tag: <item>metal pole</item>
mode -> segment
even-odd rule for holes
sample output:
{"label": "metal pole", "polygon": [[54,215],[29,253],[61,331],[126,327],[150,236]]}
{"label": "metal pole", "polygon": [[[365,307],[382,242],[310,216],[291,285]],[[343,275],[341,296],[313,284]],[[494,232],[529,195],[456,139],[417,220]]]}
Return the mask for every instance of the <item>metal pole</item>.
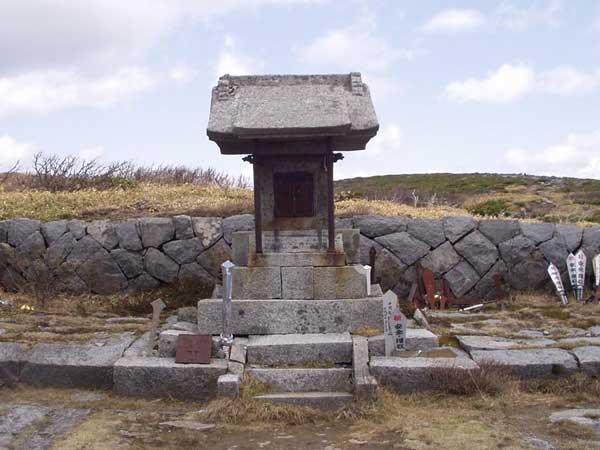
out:
{"label": "metal pole", "polygon": [[231,331],[232,301],[232,268],[236,266],[231,261],[227,260],[222,264],[223,284],[224,288],[223,291],[222,314],[223,327],[220,337],[220,341],[221,345],[224,349],[231,346],[233,342],[233,335]]}

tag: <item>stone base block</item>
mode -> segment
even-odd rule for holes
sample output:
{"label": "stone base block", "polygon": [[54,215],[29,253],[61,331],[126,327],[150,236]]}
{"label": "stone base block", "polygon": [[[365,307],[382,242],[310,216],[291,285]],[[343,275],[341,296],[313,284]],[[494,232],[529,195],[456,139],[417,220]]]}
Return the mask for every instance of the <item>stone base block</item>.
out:
{"label": "stone base block", "polygon": [[39,386],[73,387],[99,389],[110,389],[113,385],[113,365],[123,354],[125,350],[134,340],[133,336],[128,335],[123,337],[104,342],[102,346],[91,344],[37,344],[29,352],[21,372],[21,381],[28,384]]}
{"label": "stone base block", "polygon": [[314,299],[313,271],[314,273],[313,267],[281,267],[281,271],[282,297],[288,299]]}
{"label": "stone base block", "polygon": [[354,383],[354,396],[356,400],[363,401],[373,401],[377,399],[378,382],[374,377],[369,375],[364,377],[355,378]]}
{"label": "stone base block", "polygon": [[372,357],[370,364],[370,372],[377,380],[379,384],[389,386],[402,393],[410,393],[429,390],[433,387],[432,369],[465,370],[472,370],[478,367],[473,360],[466,358],[425,358],[411,357],[407,358],[399,357]]}
{"label": "stone base block", "polygon": [[477,350],[470,352],[472,358],[479,364],[490,363],[510,367],[515,376],[523,379],[534,378],[542,378],[567,375],[574,373],[578,370],[578,365],[574,356],[565,350],[553,348],[545,349],[511,350]]}
{"label": "stone base block", "polygon": [[363,298],[367,296],[367,283],[366,272],[362,265],[354,265],[356,266],[333,267],[314,267],[314,299],[344,299]]}
{"label": "stone base block", "polygon": [[476,350],[503,350],[514,349],[537,348],[547,347],[555,345],[557,343],[555,340],[544,338],[522,339],[512,339],[495,336],[481,335],[460,335],[456,337],[461,347],[468,352]]}
{"label": "stone base block", "polygon": [[314,252],[294,253],[290,252],[284,253],[265,253],[259,254],[255,253],[251,253],[248,258],[248,266],[261,267],[309,267],[332,266],[346,266],[346,255],[343,253],[321,251],[323,252]]}
{"label": "stone base block", "polygon": [[232,299],[275,299],[282,298],[282,294],[281,271],[279,267],[234,267],[232,270],[233,283],[232,284]]}
{"label": "stone base block", "polygon": [[227,373],[227,374],[219,376],[217,383],[218,397],[239,397],[240,393],[240,389],[241,381],[240,377],[236,374],[231,373]]}
{"label": "stone base block", "polygon": [[596,346],[586,346],[584,347],[578,347],[572,350],[572,352],[578,360],[582,371],[587,374],[593,376],[600,376],[600,347]]}
{"label": "stone base block", "polygon": [[[382,300],[379,296],[370,298],[347,300],[232,300],[232,331],[234,335],[332,333],[352,332],[365,327],[383,329],[382,308]],[[198,302],[198,326],[201,333],[217,335],[222,332],[222,300],[207,299]]]}
{"label": "stone base block", "polygon": [[353,400],[352,394],[344,392],[305,392],[295,393],[292,392],[288,393],[280,393],[255,396],[254,399],[279,403],[284,403],[324,410],[335,410],[339,409],[349,402]]}
{"label": "stone base block", "polygon": [[193,332],[178,330],[164,330],[159,335],[159,357],[175,357],[178,339],[179,335],[187,335],[198,334]]}
{"label": "stone base block", "polygon": [[147,397],[172,397],[184,400],[205,400],[216,396],[218,392],[217,382],[220,376],[227,373],[227,361],[223,359],[213,359],[210,364],[176,364],[173,358],[122,358],[115,363],[114,370],[114,392],[123,395]]}
{"label": "stone base block", "polygon": [[247,368],[245,374],[250,376],[259,381],[268,385],[273,391],[280,392],[308,392],[317,390],[320,391],[350,391],[352,384],[352,369],[339,368]]}
{"label": "stone base block", "polygon": [[[425,329],[419,328],[407,328],[405,341],[406,351],[412,351],[419,350],[424,351],[431,350],[439,346],[439,341],[437,336],[433,333]],[[369,352],[371,356],[385,356],[385,343],[383,335],[368,337]]]}
{"label": "stone base block", "polygon": [[352,359],[352,340],[349,333],[340,333],[338,334],[298,334],[276,335],[250,336],[248,347],[248,363],[265,366],[288,365],[298,365],[315,362],[344,363],[350,363]]}
{"label": "stone base block", "polygon": [[22,365],[25,358],[25,348],[19,344],[6,342],[8,343],[0,343],[0,387],[5,386],[13,386],[18,382]]}

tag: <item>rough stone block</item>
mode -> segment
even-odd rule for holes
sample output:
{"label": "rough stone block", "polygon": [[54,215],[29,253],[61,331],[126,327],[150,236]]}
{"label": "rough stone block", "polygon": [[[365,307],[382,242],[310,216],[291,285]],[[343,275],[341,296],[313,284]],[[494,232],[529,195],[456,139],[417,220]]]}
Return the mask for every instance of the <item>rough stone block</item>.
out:
{"label": "rough stone block", "polygon": [[466,216],[461,216],[459,217],[447,217],[443,219],[443,225],[444,231],[446,238],[453,244],[464,236],[471,231],[476,228],[478,224],[472,217]]}
{"label": "rough stone block", "polygon": [[174,260],[179,264],[193,263],[202,251],[203,247],[199,238],[190,238],[192,239],[177,240],[169,242],[163,245],[163,252]]}
{"label": "rough stone block", "polygon": [[576,251],[579,247],[581,243],[583,234],[583,229],[577,225],[563,224],[557,224],[556,229],[557,233],[565,238],[565,241],[570,252]]}
{"label": "rough stone block", "polygon": [[248,231],[240,231],[232,233],[232,262],[238,266],[247,266],[251,265],[249,260],[251,253],[252,255],[255,251],[254,239],[252,239],[252,232]]}
{"label": "rough stone block", "polygon": [[363,235],[373,238],[407,230],[407,219],[402,217],[384,216],[375,216],[359,216],[354,218],[354,226],[358,228]]}
{"label": "rough stone block", "polygon": [[194,232],[192,224],[192,220],[190,216],[184,215],[173,216],[173,221],[175,229],[175,238],[178,240],[185,240],[189,239],[194,238]]}
{"label": "rough stone block", "polygon": [[8,221],[7,228],[7,241],[11,246],[16,247],[25,239],[32,234],[40,230],[41,226],[41,222],[40,221],[23,218],[21,218]]}
{"label": "rough stone block", "polygon": [[336,410],[341,408],[347,403],[353,400],[352,394],[343,392],[285,392],[281,393],[260,395],[253,397],[258,400],[279,403],[283,403],[323,410]]}
{"label": "rough stone block", "polygon": [[183,334],[186,335],[198,334],[191,331],[174,330],[174,329],[162,331],[159,335],[159,357],[169,357],[174,358],[176,354],[176,349],[177,347],[178,337]]}
{"label": "rough stone block", "polygon": [[537,223],[521,222],[520,224],[522,233],[525,237],[529,239],[536,245],[540,243],[551,239],[553,236],[556,229],[556,225],[549,223]]}
{"label": "rough stone block", "polygon": [[356,266],[334,267],[314,267],[314,299],[348,299],[363,298],[367,296],[367,285],[366,272],[362,266],[358,265]]}
{"label": "rough stone block", "polygon": [[125,289],[128,285],[126,276],[123,273],[117,263],[106,250],[102,249],[86,260],[77,270],[77,274],[95,294],[110,294],[118,292]]}
{"label": "rough stone block", "polygon": [[[235,335],[315,333],[334,333],[351,332],[366,327],[383,329],[381,308],[383,303],[380,297],[369,298],[364,299],[344,300],[323,300],[319,301],[309,300],[233,300],[232,305],[232,331]],[[218,299],[206,299],[198,302],[198,325],[200,332],[215,335],[222,333],[222,301]]]}
{"label": "rough stone block", "polygon": [[548,347],[557,344],[554,340],[545,338],[523,339],[512,339],[494,336],[480,335],[466,335],[464,336],[460,335],[456,337],[461,347],[469,352],[476,350],[498,350],[515,349],[538,348]]}
{"label": "rough stone block", "polygon": [[487,272],[495,263],[499,256],[496,246],[481,233],[479,231],[475,230],[459,241],[454,245],[454,249],[462,256],[476,269],[478,273],[483,274]]}
{"label": "rough stone block", "polygon": [[342,238],[344,251],[348,264],[360,264],[360,229],[339,229],[336,231],[342,234]]}
{"label": "rough stone block", "polygon": [[218,217],[194,217],[192,220],[192,225],[195,236],[200,239],[204,248],[210,247],[222,237],[222,219]]}
{"label": "rough stone block", "polygon": [[224,239],[220,239],[211,246],[200,254],[196,261],[214,277],[219,280],[221,279],[221,265],[227,260],[231,259],[231,249]]}
{"label": "rough stone block", "polygon": [[450,242],[446,242],[431,252],[421,260],[422,266],[432,271],[436,277],[440,277],[454,267],[460,261],[460,257],[454,249]]}
{"label": "rough stone block", "polygon": [[237,231],[249,231],[254,229],[254,215],[250,214],[245,214],[239,215],[232,216],[225,218],[222,222],[222,231],[225,241],[231,245],[233,233]]}
{"label": "rough stone block", "polygon": [[339,334],[298,334],[251,336],[248,343],[248,363],[266,366],[272,366],[288,364],[295,365],[318,362],[343,363],[349,363],[352,359],[352,340],[349,333],[341,333]]}
{"label": "rough stone block", "polygon": [[45,223],[41,225],[41,231],[47,244],[50,245],[57,240],[63,235],[67,232],[67,220],[59,220]]}
{"label": "rough stone block", "polygon": [[[437,336],[433,333],[425,329],[419,328],[407,328],[405,343],[405,349],[408,351],[413,351],[418,350],[425,351],[434,349],[439,346],[439,341]],[[371,356],[385,356],[385,342],[383,334],[377,336],[373,336],[368,338],[369,351]]]}
{"label": "rough stone block", "polygon": [[245,338],[235,338],[232,346],[230,351],[229,360],[237,362],[244,364],[246,363],[247,355],[247,348],[249,339]]}
{"label": "rough stone block", "polygon": [[576,357],[579,362],[582,371],[592,376],[600,376],[600,347],[596,346],[585,346],[583,347],[578,347],[572,350],[572,352]]}
{"label": "rough stone block", "polygon": [[133,278],[141,274],[144,270],[144,264],[142,255],[137,253],[122,249],[115,249],[110,252],[111,255],[125,275],[129,278]]}
{"label": "rough stone block", "polygon": [[313,267],[281,267],[281,290],[282,298],[289,299],[314,299]]}
{"label": "rough stone block", "polygon": [[172,259],[155,248],[149,248],[145,255],[144,262],[146,271],[155,278],[166,283],[171,283],[176,281],[179,270],[179,265]]}
{"label": "rough stone block", "polygon": [[25,358],[25,349],[22,345],[15,343],[4,342],[0,344],[0,386],[6,385],[7,386],[12,386],[18,382],[22,364]]}
{"label": "rough stone block", "polygon": [[134,340],[132,335],[125,335],[105,342],[100,346],[93,344],[37,344],[30,350],[21,372],[21,381],[38,386],[76,387],[98,389],[110,389],[113,385],[113,365]]}
{"label": "rough stone block", "polygon": [[401,259],[404,264],[411,265],[429,253],[430,245],[414,238],[408,232],[399,232],[376,238],[376,242],[385,247]]}
{"label": "rough stone block", "polygon": [[110,250],[116,247],[119,243],[119,239],[115,223],[104,220],[97,220],[88,224],[86,229],[88,234],[107,250]]}
{"label": "rough stone block", "polygon": [[245,372],[245,364],[235,361],[230,361],[232,360],[228,361],[228,372],[231,373],[238,375],[242,380]]}
{"label": "rough stone block", "polygon": [[448,281],[450,288],[456,297],[460,297],[467,293],[479,280],[480,278],[479,274],[472,268],[470,264],[465,261],[462,261],[453,268],[443,277]]}
{"label": "rough stone block", "polygon": [[219,376],[217,383],[218,397],[238,397],[240,394],[240,390],[241,380],[239,375],[232,373],[229,373]]}
{"label": "rough stone block", "polygon": [[342,253],[333,253],[321,251],[323,252],[269,253],[251,253],[248,257],[247,265],[257,267],[310,267],[333,266],[346,266],[346,255]]}
{"label": "rough stone block", "polygon": [[171,358],[146,357],[146,358],[135,357],[133,358],[121,358],[114,364],[114,391],[118,394],[123,395],[147,397],[171,397],[183,400],[205,400],[216,396],[218,392],[217,382],[219,377],[227,372],[227,361],[223,359],[212,359],[210,364],[178,364]]}
{"label": "rough stone block", "polygon": [[375,378],[370,374],[369,365],[369,353],[368,338],[361,336],[353,336],[353,376],[354,384],[353,388],[354,394],[356,399],[370,401],[375,399],[377,395],[377,388],[378,384]]}
{"label": "rough stone block", "polygon": [[428,244],[433,248],[435,248],[440,245],[446,240],[442,221],[437,219],[413,219],[408,222],[407,231],[408,233],[419,240]]}
{"label": "rough stone block", "polygon": [[553,348],[547,348],[545,349],[511,350],[476,350],[471,352],[471,356],[478,364],[489,363],[503,365],[511,368],[514,375],[522,379],[549,377],[563,375],[568,375],[578,370],[578,366],[574,356],[564,350]]}
{"label": "rough stone block", "polygon": [[390,386],[402,393],[411,393],[429,390],[433,388],[435,384],[433,377],[432,370],[443,371],[443,369],[453,370],[462,370],[466,371],[475,369],[479,366],[472,360],[467,358],[428,358],[410,357],[406,358],[402,357],[371,357],[370,370],[372,375],[376,378],[380,385]]}
{"label": "rough stone block", "polygon": [[481,220],[479,224],[479,229],[493,244],[497,245],[516,236],[520,231],[520,225],[518,221],[514,220],[503,220],[494,219],[490,220]]}
{"label": "rough stone block", "polygon": [[145,248],[151,247],[158,248],[164,243],[173,239],[175,235],[175,229],[172,218],[153,218],[144,218],[139,220],[138,224],[142,242]]}
{"label": "rough stone block", "polygon": [[[263,250],[268,253],[291,252],[304,252],[327,251],[328,247],[328,239],[327,230],[279,230],[277,231],[267,231],[263,232]],[[335,244],[335,251],[339,253],[344,252],[342,233],[336,231]],[[255,240],[252,236],[251,241]]]}
{"label": "rough stone block", "polygon": [[275,299],[282,298],[281,271],[279,267],[234,267],[232,270],[232,299]]}
{"label": "rough stone block", "polygon": [[247,368],[245,373],[255,379],[268,385],[273,391],[280,392],[300,392],[323,391],[351,391],[352,373],[351,369],[342,368]]}

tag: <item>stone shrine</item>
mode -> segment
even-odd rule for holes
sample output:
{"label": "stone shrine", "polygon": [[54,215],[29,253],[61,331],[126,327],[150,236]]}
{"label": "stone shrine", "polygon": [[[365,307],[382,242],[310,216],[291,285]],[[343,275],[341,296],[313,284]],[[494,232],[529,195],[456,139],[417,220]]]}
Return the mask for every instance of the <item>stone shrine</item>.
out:
{"label": "stone shrine", "polygon": [[246,154],[245,160],[253,165],[255,220],[255,232],[236,232],[233,237],[233,299],[358,299],[367,297],[368,287],[367,273],[359,263],[359,230],[335,229],[333,177],[334,163],[344,157],[338,151],[364,150],[367,143],[376,134],[379,127],[368,88],[357,72],[344,75],[308,75],[222,76],[213,90],[210,117],[207,133],[210,139],[216,142],[223,154]]}

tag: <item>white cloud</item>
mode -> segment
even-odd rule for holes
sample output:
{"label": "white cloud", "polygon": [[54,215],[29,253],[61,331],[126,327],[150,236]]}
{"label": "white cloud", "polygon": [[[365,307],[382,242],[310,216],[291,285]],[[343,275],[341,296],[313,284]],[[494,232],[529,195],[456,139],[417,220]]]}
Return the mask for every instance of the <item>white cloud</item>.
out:
{"label": "white cloud", "polygon": [[485,24],[486,20],[484,15],[476,9],[446,9],[431,18],[423,27],[423,31],[428,33],[445,32],[454,33],[468,31],[479,28]]}
{"label": "white cloud", "polygon": [[513,101],[518,99],[532,90],[535,80],[535,74],[533,70],[526,66],[521,66],[503,65],[496,71],[488,74],[487,78],[481,79],[470,78],[464,81],[457,81],[449,83],[445,89],[445,94],[448,99],[461,103],[473,101],[480,102],[505,103]]}
{"label": "white cloud", "polygon": [[535,151],[517,148],[508,150],[504,155],[506,163],[511,171],[548,175],[596,178],[600,178],[600,130],[587,134],[569,134],[564,142]]}
{"label": "white cloud", "polygon": [[398,125],[394,124],[390,124],[381,128],[378,133],[367,145],[366,153],[364,152],[365,156],[371,157],[380,155],[393,153],[399,150],[402,142],[403,133]]}
{"label": "white cloud", "polygon": [[18,115],[44,114],[73,107],[86,107],[105,108],[131,96],[148,90],[154,87],[158,81],[144,67],[130,67],[121,69],[110,75],[99,77],[90,77],[75,71],[51,71],[33,72],[17,76],[0,78],[0,117]]}
{"label": "white cloud", "polygon": [[12,136],[4,135],[0,137],[0,172],[10,169],[15,164],[19,162],[22,164],[26,163],[34,152],[34,146],[29,143],[23,143],[17,142]]}
{"label": "white cloud", "polygon": [[195,78],[197,74],[195,70],[188,66],[183,64],[179,64],[171,68],[169,72],[169,78],[177,83],[183,84],[187,83],[191,81]]}
{"label": "white cloud", "polygon": [[95,160],[100,158],[104,155],[105,151],[104,147],[100,145],[88,147],[82,149],[78,152],[76,156],[82,160],[88,161]]}
{"label": "white cloud", "polygon": [[527,8],[523,8],[509,3],[504,3],[497,8],[496,17],[500,25],[516,31],[523,31],[537,25],[556,26],[560,24],[560,14],[562,11],[562,0],[550,0],[540,7],[534,5]]}
{"label": "white cloud", "polygon": [[218,77],[226,74],[233,75],[246,75],[261,72],[264,66],[262,62],[241,53],[238,48],[236,41],[232,35],[226,35],[225,38],[224,45],[219,54],[215,68],[215,75]]}
{"label": "white cloud", "polygon": [[527,95],[536,94],[546,94],[566,96],[582,95],[600,87],[600,69],[588,71],[568,66],[560,66],[549,70],[537,72],[529,66],[505,64],[495,71],[491,72],[484,79],[470,78],[464,81],[455,81],[448,84],[445,89],[445,97],[458,103],[473,102],[506,103],[518,100]]}

